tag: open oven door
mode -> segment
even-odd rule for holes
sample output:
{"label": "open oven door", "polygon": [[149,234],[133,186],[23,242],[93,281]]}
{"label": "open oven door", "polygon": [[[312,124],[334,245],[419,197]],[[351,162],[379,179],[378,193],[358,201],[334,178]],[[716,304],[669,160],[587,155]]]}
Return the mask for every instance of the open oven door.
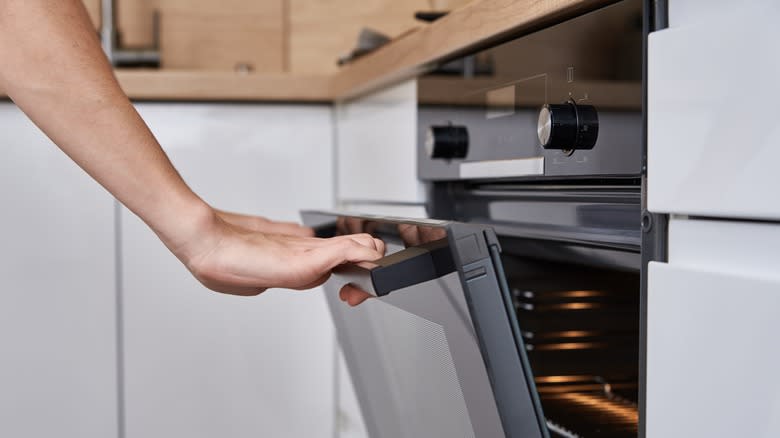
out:
{"label": "open oven door", "polygon": [[[387,256],[371,264],[343,266],[323,286],[369,434],[372,438],[467,437],[549,437],[500,260],[500,247],[494,232],[488,227],[461,223],[368,216],[353,216],[324,212],[303,212],[304,224],[314,227],[320,237],[369,232],[387,244]],[[377,297],[352,308],[339,299],[338,292],[347,283],[355,284]]]}

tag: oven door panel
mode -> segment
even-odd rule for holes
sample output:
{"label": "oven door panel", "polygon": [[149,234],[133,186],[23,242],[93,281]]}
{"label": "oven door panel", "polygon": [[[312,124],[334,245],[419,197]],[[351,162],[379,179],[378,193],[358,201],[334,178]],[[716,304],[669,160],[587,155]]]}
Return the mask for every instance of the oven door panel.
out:
{"label": "oven door panel", "polygon": [[[539,404],[498,255],[499,246],[491,231],[485,227],[436,221],[421,222],[373,217],[353,218],[361,224],[361,230],[349,226],[349,232],[371,231],[387,243],[387,259],[395,260],[406,251],[415,251],[420,245],[419,237],[427,235],[446,236],[455,271],[396,290],[352,308],[338,299],[338,291],[346,282],[343,276],[335,275],[323,286],[370,437],[548,437]],[[303,213],[304,222],[318,230],[318,235],[327,236],[338,234],[340,219],[336,213]],[[413,237],[409,237],[409,227],[420,227]]]}

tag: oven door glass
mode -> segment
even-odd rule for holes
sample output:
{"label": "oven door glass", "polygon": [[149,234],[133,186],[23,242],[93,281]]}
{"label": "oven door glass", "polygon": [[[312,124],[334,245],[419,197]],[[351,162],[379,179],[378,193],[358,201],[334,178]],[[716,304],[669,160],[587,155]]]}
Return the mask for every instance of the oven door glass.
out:
{"label": "oven door glass", "polygon": [[[429,437],[544,437],[548,435],[518,328],[513,305],[498,257],[500,248],[491,230],[480,226],[434,221],[424,222],[372,217],[340,216],[336,213],[304,212],[304,223],[313,227],[321,237],[364,232],[380,237],[387,245],[387,257],[375,263],[359,267],[350,266],[334,275],[324,286],[327,299],[368,430],[372,438]],[[378,296],[352,308],[338,298],[339,290],[347,283],[356,284]]]}

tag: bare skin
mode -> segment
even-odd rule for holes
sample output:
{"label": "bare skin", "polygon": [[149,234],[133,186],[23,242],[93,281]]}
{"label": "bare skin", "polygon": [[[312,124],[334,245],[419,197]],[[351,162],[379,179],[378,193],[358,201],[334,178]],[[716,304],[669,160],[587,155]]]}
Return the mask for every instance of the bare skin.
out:
{"label": "bare skin", "polygon": [[0,85],[14,102],[75,162],[127,207],[145,221],[164,243],[206,287],[219,292],[242,295],[255,295],[271,287],[306,289],[322,284],[335,266],[348,262],[370,261],[381,258],[385,244],[367,234],[341,236],[329,239],[314,238],[311,230],[296,224],[275,222],[263,218],[224,212],[211,207],[191,191],[174,168],[156,140],[121,89],[103,52],[81,0],[0,0]]}

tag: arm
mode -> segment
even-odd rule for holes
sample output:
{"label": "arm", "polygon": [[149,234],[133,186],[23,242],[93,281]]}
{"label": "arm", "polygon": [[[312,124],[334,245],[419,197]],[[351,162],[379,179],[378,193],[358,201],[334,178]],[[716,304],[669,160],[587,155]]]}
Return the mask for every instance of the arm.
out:
{"label": "arm", "polygon": [[133,212],[143,219],[168,247],[203,284],[217,291],[240,294],[256,294],[269,287],[309,288],[323,282],[333,267],[348,261],[372,260],[381,256],[382,244],[367,235],[348,236],[326,240],[300,236],[301,232],[288,225],[276,227],[277,231],[290,230],[299,236],[284,236],[257,232],[265,226],[252,218],[215,211],[190,190],[173,167],[156,140],[121,89],[100,46],[81,0],[0,0],[0,84],[19,107],[73,160]]}

